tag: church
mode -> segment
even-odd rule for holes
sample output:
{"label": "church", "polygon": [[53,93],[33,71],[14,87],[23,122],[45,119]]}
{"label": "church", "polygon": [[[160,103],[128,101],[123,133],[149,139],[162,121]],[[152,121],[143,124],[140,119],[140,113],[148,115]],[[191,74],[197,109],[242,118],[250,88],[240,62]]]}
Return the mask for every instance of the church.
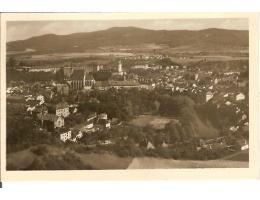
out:
{"label": "church", "polygon": [[70,90],[78,90],[87,89],[91,89],[91,88],[95,83],[95,81],[92,75],[88,74],[84,69],[77,69],[76,71],[75,69],[67,82],[69,84]]}

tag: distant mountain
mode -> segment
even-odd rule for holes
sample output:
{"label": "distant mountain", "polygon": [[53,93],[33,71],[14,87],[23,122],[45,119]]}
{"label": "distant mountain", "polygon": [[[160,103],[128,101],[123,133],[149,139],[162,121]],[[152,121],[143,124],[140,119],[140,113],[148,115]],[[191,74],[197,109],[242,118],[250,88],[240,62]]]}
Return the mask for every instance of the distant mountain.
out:
{"label": "distant mountain", "polygon": [[215,29],[216,28],[196,31],[184,30],[151,30],[132,27],[115,27],[106,30],[91,32],[79,33],[75,33],[67,35],[61,35],[49,34],[30,38],[25,40],[13,41],[7,43],[7,51],[17,51],[34,50],[38,52],[81,52],[89,49],[93,49],[101,47],[126,46],[147,44],[166,45],[172,48],[176,47],[176,48],[184,46],[203,47],[207,47],[207,49],[226,48],[248,48],[249,38],[248,31],[244,30],[237,30]]}

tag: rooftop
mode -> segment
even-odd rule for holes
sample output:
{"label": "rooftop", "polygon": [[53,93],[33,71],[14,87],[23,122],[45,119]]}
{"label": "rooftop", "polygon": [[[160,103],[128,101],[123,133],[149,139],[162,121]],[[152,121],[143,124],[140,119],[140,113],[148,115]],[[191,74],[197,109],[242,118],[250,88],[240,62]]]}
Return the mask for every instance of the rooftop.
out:
{"label": "rooftop", "polygon": [[60,102],[62,103],[58,103],[56,106],[56,109],[62,109],[70,107],[68,106],[70,105],[66,102]]}
{"label": "rooftop", "polygon": [[52,122],[56,121],[59,117],[54,114],[50,114],[48,113],[44,114],[40,113],[37,115],[38,119],[46,121],[52,121]]}
{"label": "rooftop", "polygon": [[74,70],[70,78],[72,80],[83,80],[84,76],[84,72],[85,73],[83,69],[77,69],[79,70]]}

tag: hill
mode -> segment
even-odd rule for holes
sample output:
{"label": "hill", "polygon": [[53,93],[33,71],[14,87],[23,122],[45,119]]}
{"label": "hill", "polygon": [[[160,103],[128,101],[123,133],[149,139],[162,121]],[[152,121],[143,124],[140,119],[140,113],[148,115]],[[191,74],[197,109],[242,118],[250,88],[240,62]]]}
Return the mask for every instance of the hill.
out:
{"label": "hill", "polygon": [[209,29],[196,31],[184,30],[151,30],[132,27],[115,27],[106,30],[91,32],[79,33],[75,33],[67,35],[61,35],[49,34],[30,38],[25,40],[13,41],[7,43],[7,51],[23,51],[31,49],[37,52],[49,53],[64,52],[83,52],[89,49],[94,49],[102,47],[129,46],[137,46],[150,44],[166,46],[172,48],[176,48],[186,46],[196,47],[202,49],[221,49],[248,48],[248,31],[244,30]]}

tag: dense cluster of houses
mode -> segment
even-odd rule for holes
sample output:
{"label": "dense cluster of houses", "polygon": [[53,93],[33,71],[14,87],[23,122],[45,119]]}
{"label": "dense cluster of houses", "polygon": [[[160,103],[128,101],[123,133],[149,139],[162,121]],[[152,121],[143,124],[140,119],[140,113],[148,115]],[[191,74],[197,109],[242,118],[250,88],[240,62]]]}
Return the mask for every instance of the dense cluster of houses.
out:
{"label": "dense cluster of houses", "polygon": [[[240,72],[234,71],[229,71],[218,73],[197,68],[188,68],[185,66],[178,66],[178,65],[162,67],[161,65],[153,65],[145,64],[135,65],[127,72],[123,70],[122,62],[119,61],[117,68],[109,71],[112,75],[109,80],[101,81],[95,80],[92,72],[98,72],[102,73],[108,71],[102,65],[98,65],[93,69],[89,70],[88,68],[84,67],[72,69],[73,68],[64,68],[65,81],[58,83],[54,81],[44,88],[44,92],[38,91],[39,95],[26,95],[25,100],[27,107],[27,112],[35,117],[40,122],[41,126],[49,130],[58,130],[61,139],[64,143],[69,140],[75,142],[85,134],[92,133],[103,128],[108,129],[111,127],[111,122],[107,117],[107,113],[91,113],[84,122],[74,127],[67,127],[65,119],[69,118],[78,112],[78,105],[70,105],[66,102],[61,102],[55,105],[49,104],[46,99],[51,99],[53,95],[53,89],[55,89],[57,94],[64,96],[68,96],[71,91],[88,90],[94,89],[101,90],[107,90],[111,88],[120,89],[134,88],[152,90],[156,88],[160,88],[171,92],[184,93],[198,97],[202,103],[210,103],[215,104],[218,108],[222,106],[232,106],[236,108],[235,113],[240,119],[230,127],[229,131],[235,133],[242,129],[248,129],[249,124],[248,115],[248,78],[242,78],[239,76]],[[214,142],[208,141],[200,146],[203,148],[213,148],[217,145],[225,145],[224,139],[216,139]],[[18,86],[13,87],[8,87],[6,91],[8,95],[17,94],[22,94],[25,88]],[[60,69],[54,68],[49,69],[44,68],[43,71],[57,72]],[[144,70],[146,73],[138,73],[139,70]],[[149,148],[153,148],[153,144],[149,143]],[[97,101],[95,98],[90,101]],[[29,71],[34,70],[30,68]]]}
{"label": "dense cluster of houses", "polygon": [[33,95],[26,95],[25,97],[26,109],[29,115],[31,115],[39,122],[41,127],[51,132],[57,132],[61,141],[65,142],[68,140],[74,142],[83,137],[84,134],[88,134],[93,133],[97,131],[111,128],[111,120],[109,120],[106,113],[101,113],[99,114],[95,113],[91,113],[87,116],[85,118],[83,122],[75,125],[71,127],[66,126],[66,119],[69,120],[78,112],[78,104],[73,104],[69,105],[68,103],[64,101],[57,104],[56,105],[45,102],[45,99],[43,95],[38,95],[34,97]]}

